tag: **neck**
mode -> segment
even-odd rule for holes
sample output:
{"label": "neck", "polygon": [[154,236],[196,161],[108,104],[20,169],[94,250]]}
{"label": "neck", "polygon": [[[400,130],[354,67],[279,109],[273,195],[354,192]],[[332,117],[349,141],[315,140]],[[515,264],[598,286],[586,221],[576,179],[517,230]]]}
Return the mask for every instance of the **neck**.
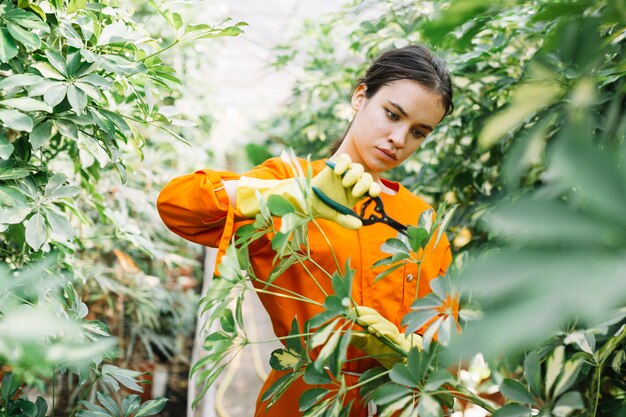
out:
{"label": "neck", "polygon": [[352,140],[351,141],[347,134],[346,136],[337,150],[330,158],[330,160],[334,160],[338,156],[344,153],[348,155],[354,163],[358,163],[364,166],[366,172],[367,172],[372,176],[374,180],[380,183],[380,176],[378,172],[373,172],[370,170],[368,170],[360,156]]}

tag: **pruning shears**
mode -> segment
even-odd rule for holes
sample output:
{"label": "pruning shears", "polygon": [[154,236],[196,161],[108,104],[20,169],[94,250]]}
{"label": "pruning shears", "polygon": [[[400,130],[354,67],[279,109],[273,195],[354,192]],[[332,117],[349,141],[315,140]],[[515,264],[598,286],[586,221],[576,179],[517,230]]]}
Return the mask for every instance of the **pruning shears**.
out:
{"label": "pruning shears", "polygon": [[[380,223],[386,224],[401,233],[408,236],[407,231],[407,227],[401,223],[388,216],[385,212],[382,200],[380,196],[374,197],[369,197],[362,206],[360,211],[360,215],[351,209],[333,200],[316,187],[312,187],[314,194],[325,204],[331,208],[342,214],[352,216],[358,218],[364,226]],[[366,211],[373,203],[374,205],[373,209],[379,216],[373,213],[366,217],[365,215]],[[331,161],[326,161],[326,165],[332,169],[335,167],[335,163]]]}

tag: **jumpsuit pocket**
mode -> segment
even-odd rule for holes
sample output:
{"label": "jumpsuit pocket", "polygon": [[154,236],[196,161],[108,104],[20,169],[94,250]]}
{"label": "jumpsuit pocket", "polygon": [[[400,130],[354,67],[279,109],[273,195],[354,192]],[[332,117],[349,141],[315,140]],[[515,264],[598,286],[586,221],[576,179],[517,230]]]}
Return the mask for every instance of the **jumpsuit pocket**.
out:
{"label": "jumpsuit pocket", "polygon": [[410,307],[416,298],[416,292],[418,277],[418,269],[416,264],[412,263],[408,263],[403,267],[402,288],[402,296],[401,307],[395,322],[400,323],[403,317],[410,311]]}

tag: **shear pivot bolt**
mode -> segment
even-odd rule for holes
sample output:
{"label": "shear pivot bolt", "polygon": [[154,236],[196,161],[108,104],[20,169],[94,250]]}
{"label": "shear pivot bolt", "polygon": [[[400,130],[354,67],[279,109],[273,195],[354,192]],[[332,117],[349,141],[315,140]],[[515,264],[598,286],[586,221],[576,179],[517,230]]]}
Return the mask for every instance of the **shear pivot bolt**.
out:
{"label": "shear pivot bolt", "polygon": [[413,274],[408,274],[406,277],[406,281],[409,282],[411,282],[413,279]]}

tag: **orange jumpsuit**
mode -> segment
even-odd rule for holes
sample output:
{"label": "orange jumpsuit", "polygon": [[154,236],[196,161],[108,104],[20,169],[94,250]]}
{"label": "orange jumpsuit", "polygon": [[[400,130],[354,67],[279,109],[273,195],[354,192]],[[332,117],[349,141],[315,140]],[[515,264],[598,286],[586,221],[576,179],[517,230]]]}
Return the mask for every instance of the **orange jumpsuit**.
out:
{"label": "orange jumpsuit", "polygon": [[[349,257],[351,267],[356,270],[353,282],[353,299],[360,305],[372,307],[400,327],[401,318],[409,311],[417,290],[419,298],[430,292],[429,282],[445,272],[451,261],[450,245],[444,235],[435,249],[431,241],[418,281],[417,265],[411,263],[399,268],[375,284],[374,279],[383,269],[370,267],[378,260],[388,256],[379,249],[385,240],[397,236],[397,231],[383,224],[365,226],[355,231],[347,230],[332,222],[319,219],[319,224],[330,241],[342,269]],[[232,206],[221,181],[239,179],[239,174],[200,169],[192,174],[175,178],[161,191],[157,204],[161,218],[172,231],[186,239],[203,245],[219,248],[218,262],[235,230],[252,220],[241,217]],[[259,297],[269,314],[276,337],[286,336],[289,332],[295,315],[301,324],[321,311],[320,307],[292,299],[259,293]],[[394,195],[381,193],[386,214],[403,224],[416,225],[421,213],[431,207],[398,183],[382,179],[386,186],[396,191]],[[277,285],[323,303],[325,296],[300,265],[295,264],[273,282]],[[299,380],[290,387],[276,404],[268,409],[258,399],[255,416],[285,417],[302,415],[298,410],[298,401],[302,392],[313,387]],[[267,236],[250,245],[250,262],[258,278],[267,278],[273,267],[274,254]],[[311,257],[322,267],[332,274],[337,268],[329,251],[328,244],[316,227],[309,225],[309,238]],[[273,158],[243,175],[263,179],[284,179],[293,177],[289,167],[279,158]],[[363,359],[347,363],[344,371],[349,371],[346,378],[349,385],[356,384],[359,374],[379,364],[374,359]],[[306,266],[329,295],[333,293],[330,280],[318,267],[310,263]],[[350,416],[367,416],[366,405],[357,400],[353,404]],[[261,392],[269,388],[283,373],[272,370]],[[314,175],[325,167],[324,160],[311,162]],[[351,347],[347,356],[355,358],[363,355]],[[358,395],[355,389],[348,401]],[[305,170],[307,162],[299,160]],[[355,209],[358,213],[360,203]]]}

